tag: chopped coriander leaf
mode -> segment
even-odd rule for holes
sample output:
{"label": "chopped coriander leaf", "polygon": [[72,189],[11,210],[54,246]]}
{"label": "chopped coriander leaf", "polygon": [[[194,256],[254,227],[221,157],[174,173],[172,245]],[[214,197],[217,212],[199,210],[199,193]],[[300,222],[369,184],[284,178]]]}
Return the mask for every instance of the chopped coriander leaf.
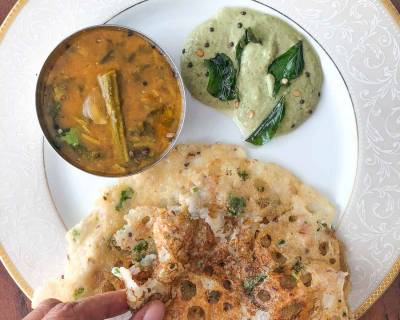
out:
{"label": "chopped coriander leaf", "polygon": [[249,175],[245,170],[242,170],[238,169],[237,172],[238,176],[243,180],[241,181],[246,181],[248,179]]}
{"label": "chopped coriander leaf", "polygon": [[251,294],[255,287],[265,280],[266,279],[266,275],[264,274],[258,274],[258,275],[248,278],[243,282],[243,287],[247,295],[251,295]]}
{"label": "chopped coriander leaf", "polygon": [[192,188],[192,192],[195,193],[196,193],[200,190],[199,187],[196,186]]}
{"label": "chopped coriander leaf", "polygon": [[82,297],[83,294],[85,290],[83,287],[78,287],[80,288],[75,289],[73,294],[73,298],[76,300]]}
{"label": "chopped coriander leaf", "polygon": [[244,209],[246,206],[246,201],[244,197],[240,197],[230,194],[228,200],[227,210],[228,214],[233,215],[231,216],[236,216],[240,214],[244,213]]}
{"label": "chopped coriander leaf", "polygon": [[145,240],[140,240],[133,248],[132,250],[134,255],[134,261],[135,259],[138,263],[139,262],[145,257],[146,253],[147,250],[149,246],[147,241]]}
{"label": "chopped coriander leaf", "polygon": [[64,129],[58,136],[60,139],[69,145],[74,148],[78,147],[80,144],[79,137],[79,133],[77,129],[73,128],[67,128],[69,129]]}
{"label": "chopped coriander leaf", "polygon": [[113,267],[111,271],[111,273],[117,277],[121,276],[120,268],[118,267]]}
{"label": "chopped coriander leaf", "polygon": [[280,245],[280,246],[285,244],[287,242],[283,239],[281,239],[278,241],[278,245]]}
{"label": "chopped coriander leaf", "polygon": [[142,253],[142,252],[147,250],[148,248],[148,242],[145,240],[141,240],[133,247],[133,251],[138,253]]}
{"label": "chopped coriander leaf", "polygon": [[120,211],[123,207],[124,204],[127,200],[132,198],[134,194],[134,192],[132,188],[129,187],[121,191],[120,199],[118,203],[115,208],[118,211]]}
{"label": "chopped coriander leaf", "polygon": [[296,274],[300,272],[303,268],[304,267],[301,261],[301,259],[299,259],[293,264],[292,269]]}
{"label": "chopped coriander leaf", "polygon": [[147,255],[143,254],[136,254],[135,256],[134,254],[133,260],[137,262],[141,262],[141,260]]}
{"label": "chopped coriander leaf", "polygon": [[49,111],[50,116],[52,117],[54,121],[57,117],[61,108],[61,104],[60,102],[56,102]]}
{"label": "chopped coriander leaf", "polygon": [[72,234],[73,240],[76,241],[76,238],[80,236],[80,231],[78,229],[74,228],[74,230],[73,228],[71,232]]}

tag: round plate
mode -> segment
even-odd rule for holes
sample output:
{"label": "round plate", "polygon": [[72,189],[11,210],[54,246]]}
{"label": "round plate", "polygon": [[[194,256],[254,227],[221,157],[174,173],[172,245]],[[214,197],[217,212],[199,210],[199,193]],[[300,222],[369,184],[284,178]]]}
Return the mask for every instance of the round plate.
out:
{"label": "round plate", "polygon": [[[320,56],[324,73],[321,101],[312,117],[292,133],[275,139],[269,144],[260,148],[253,148],[243,143],[239,131],[230,119],[188,96],[187,116],[179,142],[233,143],[245,146],[251,157],[279,163],[322,192],[337,206],[338,212],[336,224],[339,238],[344,242],[351,275],[352,289],[349,300],[351,308],[359,316],[390,281],[398,269],[400,246],[400,218],[396,213],[400,206],[399,166],[400,158],[400,113],[398,83],[400,59],[399,28],[378,3],[365,5],[341,1],[309,1],[308,7],[294,1],[268,1],[269,6],[259,2],[248,0],[219,1],[153,0],[131,3],[131,1],[97,2],[90,0],[79,4],[72,0],[43,6],[28,1],[1,43],[0,59],[2,83],[0,98],[3,106],[0,110],[0,138],[3,143],[0,176],[0,234],[2,258],[16,280],[28,294],[48,277],[61,273],[65,259],[64,232],[88,214],[93,202],[104,186],[114,183],[114,179],[96,177],[85,173],[64,162],[43,139],[34,112],[34,91],[37,73],[49,52],[64,37],[80,28],[105,21],[132,27],[148,35],[164,48],[178,65],[184,40],[193,27],[212,15],[223,6],[247,6],[280,17],[305,34]],[[116,13],[110,20],[110,12]],[[49,38],[48,29],[53,31]]]}

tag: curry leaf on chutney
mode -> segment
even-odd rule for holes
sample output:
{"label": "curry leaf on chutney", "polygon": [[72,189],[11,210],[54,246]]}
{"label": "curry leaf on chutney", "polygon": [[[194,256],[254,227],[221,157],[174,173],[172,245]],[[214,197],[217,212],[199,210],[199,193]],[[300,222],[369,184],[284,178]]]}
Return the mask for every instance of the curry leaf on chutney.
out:
{"label": "curry leaf on chutney", "polygon": [[274,76],[275,80],[273,94],[275,97],[279,91],[281,87],[281,82],[283,79],[292,80],[296,78],[300,75],[304,68],[303,47],[302,41],[298,41],[296,44],[291,47],[284,53],[278,57],[272,62],[268,68],[268,72]]}
{"label": "curry leaf on chutney", "polygon": [[261,43],[261,40],[257,38],[251,28],[250,27],[245,29],[245,32],[239,41],[236,46],[236,51],[235,53],[238,65],[238,69],[240,70],[241,60],[242,54],[247,44],[251,42],[256,43]]}
{"label": "curry leaf on chutney", "polygon": [[282,96],[271,112],[261,123],[258,127],[246,140],[246,141],[255,145],[262,145],[270,141],[274,136],[277,130],[279,125],[283,118],[285,113],[285,104],[284,97]]}
{"label": "curry leaf on chutney", "polygon": [[226,54],[222,53],[217,53],[214,58],[204,60],[205,64],[208,69],[209,74],[209,78],[207,88],[208,93],[222,101],[233,100],[237,98],[237,94],[236,83],[237,72],[232,61]]}

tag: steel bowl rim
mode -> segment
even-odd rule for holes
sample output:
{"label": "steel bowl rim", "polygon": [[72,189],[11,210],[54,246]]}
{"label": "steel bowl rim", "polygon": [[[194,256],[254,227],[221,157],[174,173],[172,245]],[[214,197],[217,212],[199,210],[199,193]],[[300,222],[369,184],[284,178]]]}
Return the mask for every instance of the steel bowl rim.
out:
{"label": "steel bowl rim", "polygon": [[[130,27],[117,24],[101,24],[99,25],[94,25],[80,29],[69,35],[59,42],[48,55],[42,66],[36,83],[35,96],[36,114],[42,133],[55,152],[66,162],[76,168],[88,174],[100,177],[111,178],[121,178],[135,175],[151,168],[156,165],[168,155],[175,146],[183,128],[184,121],[186,116],[186,110],[187,106],[186,101],[186,97],[184,83],[178,67],[176,65],[169,54],[159,45],[153,39],[142,32]],[[94,29],[107,29],[109,28],[134,32],[156,47],[159,52],[163,55],[174,72],[175,78],[178,83],[181,96],[182,107],[179,124],[174,138],[169,145],[157,159],[157,160],[136,171],[118,175],[101,173],[90,171],[83,168],[76,162],[71,161],[61,152],[55,147],[49,134],[41,112],[41,103],[43,78],[47,72],[51,59],[58,49],[72,38],[84,32]]]}

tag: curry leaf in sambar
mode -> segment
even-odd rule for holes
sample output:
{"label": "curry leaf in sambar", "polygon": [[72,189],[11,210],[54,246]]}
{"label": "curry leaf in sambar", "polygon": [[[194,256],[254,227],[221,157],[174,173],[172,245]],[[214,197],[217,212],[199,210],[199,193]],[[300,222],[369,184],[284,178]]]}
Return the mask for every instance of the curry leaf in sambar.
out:
{"label": "curry leaf in sambar", "polygon": [[248,142],[254,145],[262,145],[268,142],[272,139],[276,132],[280,123],[284,117],[285,111],[284,97],[281,97],[277,104],[275,106],[272,111],[261,123],[258,127],[246,140]]}
{"label": "curry leaf in sambar", "polygon": [[282,79],[292,80],[296,78],[300,75],[304,68],[303,47],[302,41],[298,41],[297,43],[290,48],[284,53],[275,59],[268,68],[268,72],[274,76],[275,80],[273,92],[274,97],[278,93],[281,86]]}
{"label": "curry leaf in sambar", "polygon": [[79,133],[77,129],[73,128],[69,128],[69,129],[62,130],[64,131],[58,135],[59,138],[66,143],[71,146],[75,148],[79,146],[80,143],[79,138]]}
{"label": "curry leaf in sambar", "polygon": [[222,101],[233,100],[237,98],[236,82],[237,72],[232,61],[226,54],[222,53],[217,53],[215,57],[210,59],[206,59],[205,62],[206,67],[208,68],[209,76],[207,88],[208,93]]}
{"label": "curry leaf in sambar", "polygon": [[51,106],[49,110],[49,112],[50,116],[53,118],[54,122],[57,117],[61,109],[61,105],[62,106],[60,102],[55,102],[54,105]]}

